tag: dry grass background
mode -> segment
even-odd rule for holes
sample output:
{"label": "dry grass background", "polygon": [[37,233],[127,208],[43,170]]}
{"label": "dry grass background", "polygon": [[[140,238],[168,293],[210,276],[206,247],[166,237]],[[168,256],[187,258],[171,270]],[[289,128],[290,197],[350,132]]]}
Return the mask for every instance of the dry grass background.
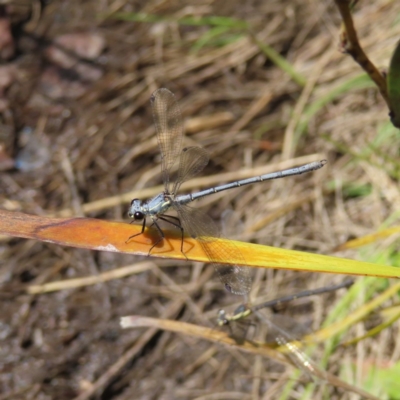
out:
{"label": "dry grass background", "polygon": [[[310,161],[327,157],[329,164],[317,173],[243,188],[206,198],[197,204],[219,221],[225,208],[236,211],[225,223],[230,238],[326,254],[343,241],[377,230],[389,218],[393,224],[400,201],[398,185],[398,135],[388,122],[386,106],[373,86],[357,78],[362,72],[352,59],[338,51],[339,15],[330,1],[198,1],[53,1],[40,10],[38,2],[2,6],[11,14],[14,53],[3,63],[12,78],[2,89],[1,156],[19,160],[14,170],[4,160],[0,174],[0,207],[40,215],[60,212],[126,221],[128,204],[112,196],[161,184],[160,161],[149,102],[150,94],[159,87],[167,87],[178,97],[187,125],[185,144],[203,146],[211,152],[211,161],[204,171],[204,176],[268,165],[310,154]],[[174,333],[119,329],[118,318],[123,315],[136,314],[177,319],[213,327],[218,308],[239,304],[240,298],[224,293],[208,266],[137,258],[115,253],[96,253],[25,240],[3,240],[0,244],[1,312],[0,399],[74,399],[85,399],[95,381],[99,388],[93,399],[298,399],[305,390],[304,380],[292,380],[294,370],[257,357]],[[386,67],[400,32],[400,3],[393,1],[361,2],[354,17],[362,45],[378,67]],[[329,370],[362,387],[372,365],[384,368],[398,360],[400,349],[396,341],[397,328],[391,328],[348,349],[339,348],[329,357]],[[234,29],[196,49],[200,39],[213,28],[208,25],[192,26],[176,23],[178,19],[190,16],[225,16],[246,21],[257,39],[277,50],[308,83],[303,87],[270,61],[244,30]],[[271,298],[343,280],[343,276],[272,271],[256,271],[253,297]],[[93,275],[141,262],[141,273],[102,284],[38,295],[24,294],[27,285]],[[281,311],[305,324],[318,329],[343,292],[333,295],[299,301]],[[109,16],[115,12],[139,12],[168,16],[168,20],[151,23],[121,21]],[[353,399],[357,397],[323,384],[305,398]],[[74,32],[71,51],[81,48],[86,60],[67,53],[58,54],[57,39]],[[371,253],[346,253],[375,262],[382,253]],[[366,327],[362,323],[346,334],[346,339],[361,335]],[[322,346],[312,354],[315,360],[322,359]],[[121,360],[122,369],[109,369]],[[294,384],[283,396],[286,383]],[[362,292],[353,306],[364,300]]]}

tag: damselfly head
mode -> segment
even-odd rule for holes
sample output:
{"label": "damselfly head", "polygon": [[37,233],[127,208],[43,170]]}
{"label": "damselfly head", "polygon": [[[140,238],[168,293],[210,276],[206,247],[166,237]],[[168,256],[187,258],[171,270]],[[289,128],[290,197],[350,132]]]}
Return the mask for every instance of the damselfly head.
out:
{"label": "damselfly head", "polygon": [[142,210],[142,201],[138,199],[133,199],[131,203],[131,206],[128,212],[128,216],[136,221],[138,221],[143,220],[145,216]]}
{"label": "damselfly head", "polygon": [[218,312],[217,322],[218,326],[222,326],[227,325],[229,324],[229,320],[228,322],[226,311],[222,309],[221,308]]}

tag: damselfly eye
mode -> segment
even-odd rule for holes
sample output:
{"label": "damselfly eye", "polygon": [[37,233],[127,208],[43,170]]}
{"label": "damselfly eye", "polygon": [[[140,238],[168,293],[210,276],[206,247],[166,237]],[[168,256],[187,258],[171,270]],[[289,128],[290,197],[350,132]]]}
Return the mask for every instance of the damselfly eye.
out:
{"label": "damselfly eye", "polygon": [[137,220],[143,220],[144,216],[145,215],[141,212],[135,212],[134,215],[134,219]]}
{"label": "damselfly eye", "polygon": [[143,220],[144,216],[145,215],[141,212],[135,212],[133,216],[134,219],[137,220]]}

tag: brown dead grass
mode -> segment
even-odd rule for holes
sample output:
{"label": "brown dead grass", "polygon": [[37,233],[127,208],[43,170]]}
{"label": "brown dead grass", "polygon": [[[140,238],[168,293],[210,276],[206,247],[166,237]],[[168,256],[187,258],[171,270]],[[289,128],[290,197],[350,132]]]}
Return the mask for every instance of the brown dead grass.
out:
{"label": "brown dead grass", "polygon": [[[372,232],[399,208],[400,194],[389,157],[396,159],[398,150],[391,141],[379,141],[380,152],[364,153],[387,120],[387,108],[375,89],[350,89],[314,115],[299,138],[298,129],[307,107],[362,71],[349,57],[337,51],[339,16],[331,3],[317,1],[215,2],[185,2],[67,1],[56,0],[31,16],[22,5],[11,10],[15,45],[18,50],[6,63],[13,69],[12,82],[4,89],[0,141],[6,155],[14,159],[24,144],[23,130],[31,129],[37,148],[45,148],[44,165],[25,171],[4,168],[0,175],[0,208],[35,214],[56,214],[63,210],[77,216],[89,209],[88,216],[114,220],[127,220],[127,199],[114,197],[132,190],[140,191],[160,184],[159,156],[149,103],[150,94],[159,87],[169,87],[179,100],[188,128],[184,144],[204,146],[212,155],[203,177],[274,163],[296,156],[323,153],[330,163],[318,173],[238,189],[230,194],[223,193],[197,202],[217,220],[225,209],[236,210],[226,229],[232,238],[326,254],[345,240]],[[207,266],[151,260],[143,272],[87,287],[42,294],[23,294],[26,286],[100,274],[142,260],[116,253],[95,253],[26,240],[5,240],[1,241],[1,344],[0,398],[85,399],[96,384],[98,399],[172,399],[213,398],[276,399],[291,375],[272,362],[181,335],[151,330],[120,330],[118,317],[133,314],[182,320],[213,327],[217,309],[241,301],[223,292]],[[208,28],[165,23],[149,24],[117,21],[105,16],[114,11],[139,11],[178,18],[190,15],[222,15],[246,20],[258,39],[281,53],[308,82],[302,88],[267,59],[248,35],[223,46],[207,46],[195,53],[192,46]],[[386,67],[400,31],[398,2],[383,0],[361,5],[354,18],[362,45],[378,67]],[[362,376],[362,366],[375,359],[383,364],[393,362],[400,349],[393,342],[394,331],[388,330],[381,337],[364,341],[352,349],[337,350],[329,362],[331,373],[341,371],[341,362],[357,364],[356,381]],[[330,283],[333,276],[270,270],[256,272],[254,296],[271,298]],[[104,40],[105,48],[92,60],[73,59],[71,67],[62,69],[48,54],[58,37],[66,33],[91,33]],[[336,301],[334,295],[298,302],[283,311],[300,321],[318,328]],[[371,194],[357,197],[345,196],[345,187],[369,185]],[[327,388],[330,400],[351,398],[346,394]],[[296,382],[290,398],[297,398],[305,384]],[[361,325],[348,334],[348,338],[364,333]],[[86,37],[78,36],[91,50],[95,44]],[[322,387],[312,398],[322,398]]]}

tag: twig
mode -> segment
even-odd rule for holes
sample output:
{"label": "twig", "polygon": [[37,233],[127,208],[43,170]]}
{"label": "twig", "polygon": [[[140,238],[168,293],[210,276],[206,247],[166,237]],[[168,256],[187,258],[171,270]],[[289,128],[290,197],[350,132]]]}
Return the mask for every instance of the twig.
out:
{"label": "twig", "polygon": [[377,86],[382,96],[390,109],[390,103],[387,91],[386,79],[384,77],[370,60],[361,47],[357,35],[354,25],[350,9],[355,3],[354,1],[344,0],[334,0],[337,6],[341,15],[343,22],[341,37],[341,44],[344,52],[350,54],[353,58],[363,69],[367,73]]}

